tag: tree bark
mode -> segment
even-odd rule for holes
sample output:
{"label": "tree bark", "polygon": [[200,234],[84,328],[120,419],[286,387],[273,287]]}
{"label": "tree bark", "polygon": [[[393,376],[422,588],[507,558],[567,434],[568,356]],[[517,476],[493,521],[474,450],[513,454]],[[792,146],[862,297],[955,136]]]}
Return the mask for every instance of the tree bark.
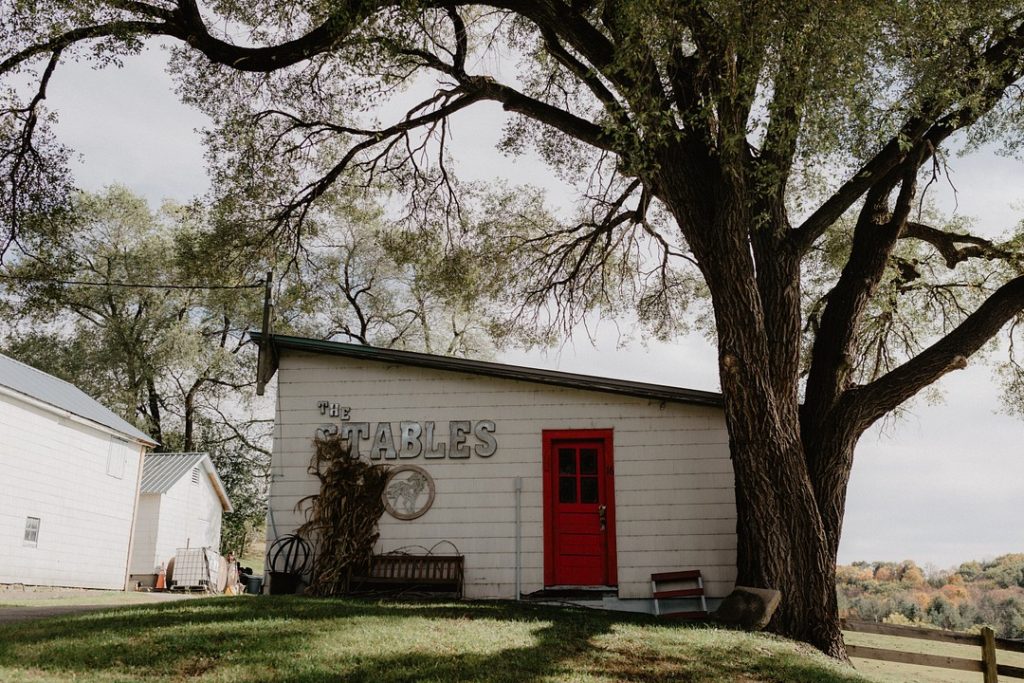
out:
{"label": "tree bark", "polygon": [[149,410],[149,431],[154,440],[159,444],[155,450],[159,452],[165,449],[163,439],[160,406],[160,398],[154,382],[151,377],[146,380],[147,388],[147,399]]}
{"label": "tree bark", "polygon": [[737,585],[777,589],[782,592],[782,601],[768,628],[776,633],[807,642],[833,657],[845,659],[846,655],[838,620],[835,580],[836,543],[829,538],[824,521],[817,511],[809,480],[791,475],[786,469],[802,458],[801,447],[771,441],[743,444],[731,442],[737,492]]}
{"label": "tree bark", "polygon": [[[714,210],[704,214],[683,196],[672,202],[672,182],[662,184],[662,197],[669,206],[686,205],[676,215],[712,293],[719,350],[719,367],[735,482],[737,513],[737,585],[781,590],[782,600],[768,630],[812,644],[832,657],[847,659],[839,622],[835,582],[835,568],[844,499],[819,500],[814,478],[824,473],[811,470],[809,462],[826,461],[832,466],[825,474],[832,482],[849,478],[854,432],[839,430],[810,437],[801,428],[798,392],[799,371],[800,273],[798,257],[779,248],[778,241],[789,226],[780,225],[766,227],[749,247],[751,201],[735,181],[722,180],[708,184]],[[806,443],[814,443],[830,451],[807,458]],[[755,261],[759,252],[772,255],[773,261]]]}
{"label": "tree bark", "polygon": [[[766,366],[750,354],[724,352],[720,358],[720,374],[726,401],[726,416],[736,488],[737,520],[737,585],[778,589],[784,597],[768,629],[783,635],[807,642],[831,656],[845,660],[846,655],[839,624],[835,583],[835,567],[845,499],[819,502],[804,448],[801,430],[794,406],[779,408],[791,398],[788,392],[782,397],[771,383]],[[850,459],[844,459],[831,475],[844,481],[848,480]],[[732,328],[726,337],[741,338],[746,332],[723,321]],[[853,452],[845,443],[833,443],[842,452]],[[845,494],[845,485],[837,488]]]}

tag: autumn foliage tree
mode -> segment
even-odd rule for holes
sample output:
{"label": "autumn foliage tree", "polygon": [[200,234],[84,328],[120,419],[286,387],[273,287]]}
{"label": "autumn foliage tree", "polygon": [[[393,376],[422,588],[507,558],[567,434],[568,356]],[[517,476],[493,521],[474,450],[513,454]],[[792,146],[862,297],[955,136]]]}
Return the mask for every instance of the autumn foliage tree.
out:
{"label": "autumn foliage tree", "polygon": [[[216,125],[206,134],[215,180],[232,212],[224,235],[301,245],[316,221],[319,204],[343,186],[387,184],[402,200],[397,223],[434,225],[455,243],[472,241],[518,262],[510,286],[522,310],[549,303],[565,322],[594,307],[632,301],[639,318],[668,334],[696,295],[710,302],[736,482],[739,584],[778,588],[785,596],[771,628],[843,657],[835,590],[835,564],[854,446],[868,427],[977,352],[1024,307],[1018,241],[993,242],[929,212],[923,193],[950,191],[939,181],[952,146],[1018,138],[1024,51],[1024,5],[1000,0],[829,3],[732,0],[314,0],[286,3],[225,0],[202,7],[194,0],[106,0],[5,2],[0,3],[0,73],[20,88],[4,99],[2,169],[23,192],[5,193],[8,245],[18,241],[25,198],[61,190],[60,171],[42,107],[52,71],[71,58],[120,59],[153,38],[170,44],[184,99],[209,113]],[[507,122],[503,147],[512,154],[532,149],[577,191],[572,216],[552,214],[529,192],[471,194],[456,181],[446,147],[452,124],[464,110],[484,108]]]}
{"label": "autumn foliage tree", "polygon": [[992,626],[1000,637],[1020,640],[1024,634],[1024,554],[1008,554],[983,562],[968,562],[951,571],[928,570],[927,575],[911,561],[866,563],[859,562],[837,568],[837,584],[841,613],[849,618],[887,623],[976,632],[983,626]]}

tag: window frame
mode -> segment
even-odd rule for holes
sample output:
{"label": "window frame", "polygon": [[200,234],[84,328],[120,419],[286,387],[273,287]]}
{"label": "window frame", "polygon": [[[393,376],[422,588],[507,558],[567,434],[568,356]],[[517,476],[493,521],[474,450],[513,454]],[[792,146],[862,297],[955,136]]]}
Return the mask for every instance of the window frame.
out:
{"label": "window frame", "polygon": [[41,517],[26,516],[25,529],[23,535],[23,545],[27,547],[38,547],[41,524]]}

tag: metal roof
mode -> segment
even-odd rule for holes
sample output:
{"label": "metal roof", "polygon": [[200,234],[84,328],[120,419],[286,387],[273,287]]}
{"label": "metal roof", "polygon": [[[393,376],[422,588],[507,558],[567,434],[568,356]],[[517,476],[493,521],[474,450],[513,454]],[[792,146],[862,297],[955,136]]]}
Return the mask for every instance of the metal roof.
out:
{"label": "metal roof", "polygon": [[166,493],[173,486],[196,467],[201,467],[206,470],[225,511],[229,512],[233,511],[224,486],[208,454],[204,452],[191,452],[189,453],[148,453],[144,459],[142,477],[140,485],[140,493]]}
{"label": "metal roof", "polygon": [[[279,351],[283,349],[348,357],[510,379],[594,391],[613,393],[656,400],[721,407],[724,403],[720,393],[556,371],[537,369],[520,366],[352,344],[280,335],[269,335],[273,352],[271,371],[262,380],[267,381],[276,369]],[[258,333],[249,334],[258,344],[263,336]]]}
{"label": "metal roof", "polygon": [[158,445],[151,436],[144,433],[108,409],[74,385],[0,353],[0,385],[28,397],[60,409],[77,416],[106,427],[138,441],[151,445]]}

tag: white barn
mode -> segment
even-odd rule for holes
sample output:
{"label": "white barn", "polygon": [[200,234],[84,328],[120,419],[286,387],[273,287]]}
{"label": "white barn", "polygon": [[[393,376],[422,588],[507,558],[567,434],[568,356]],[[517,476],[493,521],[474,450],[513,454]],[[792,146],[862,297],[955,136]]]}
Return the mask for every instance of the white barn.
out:
{"label": "white barn", "polygon": [[359,456],[401,468],[402,483],[385,493],[390,505],[380,522],[379,554],[402,548],[455,547],[464,557],[465,595],[472,598],[508,598],[564,587],[601,589],[621,600],[651,600],[651,574],[700,569],[709,598],[725,597],[735,585],[736,523],[734,483],[721,397],[716,393],[347,344],[275,335],[263,340],[266,364],[261,381],[277,373],[277,400],[268,519],[268,543],[295,530],[302,520],[294,505],[302,497],[317,493],[318,482],[307,473],[315,433],[337,434],[358,448]]}
{"label": "white barn", "polygon": [[0,584],[126,589],[133,527],[136,519],[139,480],[143,456],[156,442],[73,385],[0,354]]}
{"label": "white barn", "polygon": [[179,548],[210,548],[219,553],[222,513],[233,511],[223,483],[207,453],[150,453],[145,457],[140,488],[139,515],[135,530],[131,566],[131,580],[152,586],[162,565],[167,565]]}

